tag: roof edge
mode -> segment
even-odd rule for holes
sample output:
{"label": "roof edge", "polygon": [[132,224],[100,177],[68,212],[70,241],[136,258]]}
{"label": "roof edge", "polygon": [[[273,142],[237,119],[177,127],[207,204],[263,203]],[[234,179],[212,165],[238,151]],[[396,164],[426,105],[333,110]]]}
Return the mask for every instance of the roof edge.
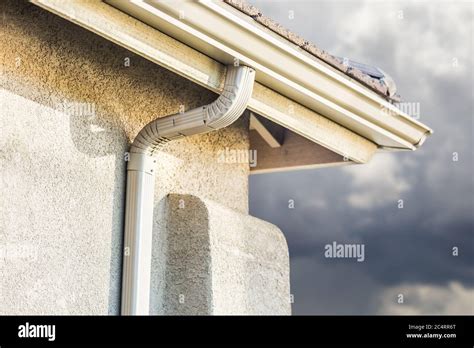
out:
{"label": "roof edge", "polygon": [[[279,37],[256,25],[253,20],[223,2],[182,2],[175,4],[137,0],[126,2],[110,0],[106,2],[66,2],[59,0],[33,0],[36,4],[90,30],[215,92],[221,92],[225,65],[237,61],[258,71],[253,95],[249,103],[249,109],[311,140],[359,163],[367,162],[377,147],[390,147],[412,150],[430,128],[410,117],[372,91],[365,88]],[[181,13],[191,13],[194,15],[181,18]]]}
{"label": "roof edge", "polygon": [[272,19],[264,15],[258,8],[244,0],[222,0],[227,4],[240,11],[254,20],[254,21],[268,29],[324,62],[355,80],[359,83],[375,92],[388,101],[399,102],[400,100],[398,95],[390,97],[388,87],[379,81],[364,73],[360,70],[343,63],[344,61],[322,49],[295,33],[284,27]]}

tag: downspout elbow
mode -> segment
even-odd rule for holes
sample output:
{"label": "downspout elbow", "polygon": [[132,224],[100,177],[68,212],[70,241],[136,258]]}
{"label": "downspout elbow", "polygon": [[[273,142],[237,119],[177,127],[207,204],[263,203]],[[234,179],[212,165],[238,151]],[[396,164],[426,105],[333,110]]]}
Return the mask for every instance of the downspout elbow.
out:
{"label": "downspout elbow", "polygon": [[255,72],[252,68],[244,66],[228,66],[223,90],[221,94],[215,101],[210,104],[181,113],[176,114],[157,119],[147,124],[139,133],[132,144],[130,153],[140,153],[152,156],[157,149],[163,144],[171,140],[196,134],[200,134],[223,128],[228,126],[238,119],[246,108],[252,93],[254,82]]}

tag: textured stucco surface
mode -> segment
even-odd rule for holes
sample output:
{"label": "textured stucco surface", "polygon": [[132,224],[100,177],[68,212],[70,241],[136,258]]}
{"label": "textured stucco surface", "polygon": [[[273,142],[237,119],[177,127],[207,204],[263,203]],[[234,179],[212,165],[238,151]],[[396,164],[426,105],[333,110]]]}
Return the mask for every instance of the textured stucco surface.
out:
{"label": "textured stucco surface", "polygon": [[166,286],[163,293],[163,304],[156,301],[154,311],[169,314],[216,314],[220,315],[239,314],[275,314],[286,315],[291,314],[289,279],[289,259],[286,241],[282,233],[276,226],[245,214],[240,213],[212,201],[189,195],[170,194],[166,206],[166,230],[163,243],[167,249],[163,275]]}
{"label": "textured stucco surface", "polygon": [[[0,34],[1,62],[1,126],[0,149],[1,183],[0,214],[0,314],[97,314],[118,313],[120,280],[125,174],[124,152],[141,127],[154,118],[178,112],[182,104],[187,109],[208,103],[216,97],[212,93],[81,28],[29,4],[16,1],[1,1],[0,9],[3,14]],[[167,246],[160,231],[164,228],[165,197],[169,192],[190,194],[209,199],[243,214],[248,213],[248,163],[219,163],[215,152],[226,148],[248,149],[247,119],[244,117],[227,129],[174,142],[168,145],[159,153],[155,196],[154,257],[153,275],[157,280],[161,273]],[[155,298],[162,298],[165,284],[154,281]]]}

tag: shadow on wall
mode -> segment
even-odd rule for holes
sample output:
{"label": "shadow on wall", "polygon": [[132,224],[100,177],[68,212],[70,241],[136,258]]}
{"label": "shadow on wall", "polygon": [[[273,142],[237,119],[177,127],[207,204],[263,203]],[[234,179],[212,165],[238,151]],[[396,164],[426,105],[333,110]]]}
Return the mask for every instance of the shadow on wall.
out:
{"label": "shadow on wall", "polygon": [[125,196],[124,186],[126,173],[124,154],[128,148],[128,144],[124,130],[120,127],[116,127],[110,120],[94,116],[86,117],[75,115],[70,115],[70,127],[71,137],[77,149],[82,152],[92,157],[99,157],[113,155],[115,159],[114,190],[112,194],[113,204],[111,243],[108,314],[120,315],[121,274],[123,241],[124,208]]}
{"label": "shadow on wall", "polygon": [[[207,315],[212,314],[212,275],[211,270],[209,225],[207,209],[200,199],[194,196],[169,194],[156,204],[154,210],[152,263],[151,282],[150,315]],[[156,219],[165,215],[166,219]],[[185,209],[187,211],[186,215],[182,215]]]}
{"label": "shadow on wall", "polygon": [[212,201],[188,194],[169,194],[155,205],[155,216],[164,216],[164,219],[154,221],[153,238],[151,293],[151,314],[183,315],[291,315],[289,276],[289,260],[287,244],[282,232],[276,226]]}
{"label": "shadow on wall", "polygon": [[[104,86],[108,78],[101,79],[98,72],[105,61],[111,70],[114,60],[119,59],[113,53],[117,48],[110,45],[106,48],[101,39],[30,4],[16,1],[4,1],[0,7],[4,15],[4,35],[3,44],[12,49],[1,49],[5,53],[2,65],[2,88],[69,116],[69,125],[71,138],[77,150],[91,158],[110,156],[115,157],[114,190],[111,194],[113,209],[111,239],[110,274],[108,301],[108,314],[119,314],[123,214],[125,165],[123,159],[128,143],[123,122],[114,116],[121,113],[120,104],[112,98],[104,98],[104,94],[110,93],[110,87]],[[92,53],[89,45],[95,45],[102,50],[99,54]],[[62,146],[56,143],[51,138],[51,146]],[[94,55],[103,56],[99,61]],[[126,52],[117,52],[124,56]],[[16,40],[20,35],[23,40]]]}
{"label": "shadow on wall", "polygon": [[[91,158],[114,156],[114,185],[110,197],[113,209],[111,238],[110,277],[108,300],[108,314],[119,314],[120,308],[121,259],[125,185],[125,168],[124,153],[128,148],[130,138],[136,134],[142,126],[154,118],[157,113],[165,115],[178,112],[180,105],[184,103],[188,107],[206,104],[215,98],[212,93],[203,93],[203,89],[144,59],[104,39],[29,3],[7,0],[0,3],[0,11],[4,14],[0,44],[3,52],[1,64],[2,71],[1,88],[68,115],[71,138],[77,150]],[[51,146],[60,146],[51,139]],[[107,231],[95,231],[99,233],[110,233]]]}

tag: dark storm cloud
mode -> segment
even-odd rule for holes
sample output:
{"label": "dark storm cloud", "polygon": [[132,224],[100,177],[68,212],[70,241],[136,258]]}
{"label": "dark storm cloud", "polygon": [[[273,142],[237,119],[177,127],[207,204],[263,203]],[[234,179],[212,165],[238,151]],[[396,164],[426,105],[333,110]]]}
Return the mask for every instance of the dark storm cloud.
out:
{"label": "dark storm cloud", "polygon": [[[263,12],[329,52],[380,66],[394,77],[403,100],[420,102],[422,121],[434,129],[435,133],[418,152],[378,154],[369,165],[339,167],[289,173],[251,176],[250,205],[252,214],[274,223],[284,231],[290,247],[292,290],[295,296],[294,314],[366,314],[399,310],[393,304],[393,291],[405,291],[410,294],[412,303],[403,313],[438,311],[472,311],[472,301],[464,306],[462,302],[471,295],[474,284],[473,152],[472,9],[468,4],[431,3],[411,4],[403,2],[390,3],[295,1],[284,2],[252,1]],[[366,261],[359,263],[349,260],[332,260],[324,258],[324,245],[333,241],[366,244]],[[435,299],[443,301],[452,293],[457,293],[453,302],[440,309],[419,294],[427,292]],[[295,200],[295,209],[288,209],[289,199]],[[288,19],[288,10],[294,10],[295,20]],[[404,208],[399,210],[396,202],[403,198]],[[459,257],[452,256],[452,249],[459,247]],[[459,162],[453,162],[453,151],[459,154]],[[403,20],[398,19],[399,11],[403,11]]]}

